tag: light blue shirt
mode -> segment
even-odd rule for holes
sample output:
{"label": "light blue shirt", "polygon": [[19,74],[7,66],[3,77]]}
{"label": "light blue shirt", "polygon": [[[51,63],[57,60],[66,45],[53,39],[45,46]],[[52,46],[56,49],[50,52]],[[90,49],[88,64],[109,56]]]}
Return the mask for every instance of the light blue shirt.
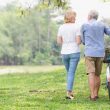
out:
{"label": "light blue shirt", "polygon": [[105,52],[104,39],[104,34],[110,35],[110,28],[104,25],[105,24],[94,19],[91,20],[86,23],[82,25],[81,29],[82,37],[82,41],[85,46],[85,56],[96,57],[104,57]]}

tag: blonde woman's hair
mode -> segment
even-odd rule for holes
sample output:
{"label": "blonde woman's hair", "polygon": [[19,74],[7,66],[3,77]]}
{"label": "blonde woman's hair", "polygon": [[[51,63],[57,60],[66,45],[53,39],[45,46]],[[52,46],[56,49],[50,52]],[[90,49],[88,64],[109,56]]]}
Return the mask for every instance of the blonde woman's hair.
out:
{"label": "blonde woman's hair", "polygon": [[72,10],[67,10],[64,17],[64,22],[67,23],[72,23],[73,19],[75,19],[76,15],[76,12]]}

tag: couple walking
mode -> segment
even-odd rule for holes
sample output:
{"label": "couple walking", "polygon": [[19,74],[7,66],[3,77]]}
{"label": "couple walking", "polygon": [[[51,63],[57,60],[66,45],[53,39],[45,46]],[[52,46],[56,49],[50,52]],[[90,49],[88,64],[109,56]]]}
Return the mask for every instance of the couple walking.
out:
{"label": "couple walking", "polygon": [[77,13],[72,10],[69,10],[65,13],[64,20],[65,23],[59,27],[57,38],[57,43],[62,45],[61,51],[62,59],[66,69],[67,73],[67,92],[66,99],[74,99],[73,88],[75,73],[78,63],[80,59],[80,50],[79,46],[82,42],[84,44],[85,48],[84,52],[85,56],[85,58],[86,72],[88,76],[88,80],[90,91],[90,100],[95,101],[99,98],[98,94],[100,86],[100,76],[102,67],[102,63],[105,51],[104,50],[104,34],[110,35],[110,28],[105,25],[104,23],[97,21],[98,17],[98,12],[95,10],[91,10],[88,14],[88,21],[82,25],[80,29],[79,29],[75,23],[76,14]]}

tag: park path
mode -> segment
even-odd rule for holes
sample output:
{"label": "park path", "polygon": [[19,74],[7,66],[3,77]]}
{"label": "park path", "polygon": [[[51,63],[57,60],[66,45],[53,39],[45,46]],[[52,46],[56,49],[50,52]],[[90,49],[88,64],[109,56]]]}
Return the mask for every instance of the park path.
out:
{"label": "park path", "polygon": [[64,67],[62,66],[57,66],[59,65],[55,66],[50,65],[48,66],[0,66],[0,75],[6,74],[10,74],[23,73],[29,73],[29,74],[33,73],[46,72],[50,72],[54,70],[62,69]]}
{"label": "park path", "polygon": [[0,75],[5,74],[20,73],[24,73],[24,71],[22,70],[18,70],[15,68],[16,69],[12,68],[3,68],[1,69],[0,67]]}

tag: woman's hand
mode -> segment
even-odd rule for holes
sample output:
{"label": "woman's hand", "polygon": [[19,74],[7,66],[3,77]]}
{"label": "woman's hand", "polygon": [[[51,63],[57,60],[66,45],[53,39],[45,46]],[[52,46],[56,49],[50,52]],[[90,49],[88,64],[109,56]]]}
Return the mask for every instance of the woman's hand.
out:
{"label": "woman's hand", "polygon": [[76,36],[76,42],[79,46],[81,43],[81,37],[80,36]]}

